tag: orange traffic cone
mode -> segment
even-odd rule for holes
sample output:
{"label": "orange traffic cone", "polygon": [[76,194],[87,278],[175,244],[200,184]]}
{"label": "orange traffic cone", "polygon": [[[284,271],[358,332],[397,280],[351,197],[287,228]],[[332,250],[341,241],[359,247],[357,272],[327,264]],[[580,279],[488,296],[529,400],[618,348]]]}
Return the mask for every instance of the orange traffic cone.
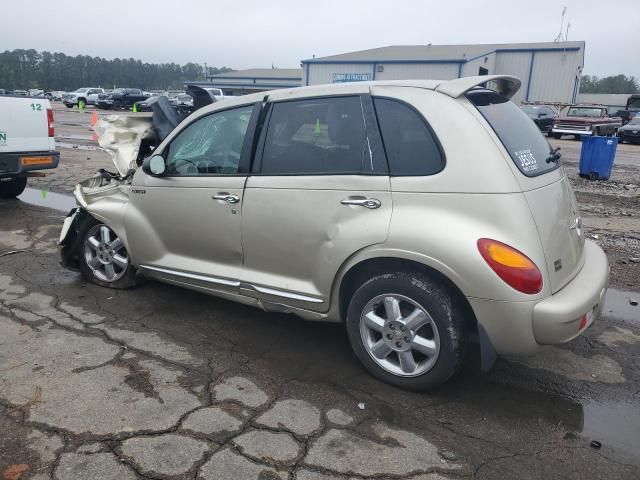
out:
{"label": "orange traffic cone", "polygon": [[96,111],[94,109],[94,111],[91,117],[90,123],[92,127],[97,123],[97,119],[98,120]]}

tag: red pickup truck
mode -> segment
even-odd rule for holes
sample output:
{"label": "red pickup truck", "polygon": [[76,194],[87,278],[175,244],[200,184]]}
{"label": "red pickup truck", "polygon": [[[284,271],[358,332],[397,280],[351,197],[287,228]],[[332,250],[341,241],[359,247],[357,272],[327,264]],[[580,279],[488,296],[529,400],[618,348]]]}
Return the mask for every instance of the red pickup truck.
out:
{"label": "red pickup truck", "polygon": [[573,135],[578,139],[582,136],[586,135],[605,136],[615,136],[617,131],[622,125],[622,119],[618,117],[608,117],[607,108],[603,106],[585,105],[577,105],[575,106],[570,106],[564,115],[559,116],[555,119],[552,131],[552,136],[558,139],[567,134]]}

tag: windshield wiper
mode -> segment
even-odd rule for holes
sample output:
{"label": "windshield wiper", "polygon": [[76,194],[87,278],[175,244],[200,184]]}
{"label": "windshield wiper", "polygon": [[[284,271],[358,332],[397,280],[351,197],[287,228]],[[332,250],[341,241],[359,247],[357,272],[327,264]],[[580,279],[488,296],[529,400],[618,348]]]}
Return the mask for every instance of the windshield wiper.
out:
{"label": "windshield wiper", "polygon": [[562,155],[560,152],[561,149],[562,148],[558,147],[550,151],[550,155],[546,158],[546,162],[549,163],[555,162],[556,163],[561,159]]}

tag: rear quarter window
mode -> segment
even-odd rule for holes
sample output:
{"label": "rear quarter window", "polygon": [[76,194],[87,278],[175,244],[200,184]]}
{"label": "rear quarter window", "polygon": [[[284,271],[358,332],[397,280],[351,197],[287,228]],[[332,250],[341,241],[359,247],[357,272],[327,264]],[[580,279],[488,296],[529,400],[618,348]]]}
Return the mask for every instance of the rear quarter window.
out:
{"label": "rear quarter window", "polygon": [[537,126],[523,111],[507,98],[495,92],[486,90],[471,92],[466,96],[476,107],[495,132],[516,165],[525,176],[532,177],[540,175],[559,168],[559,161],[546,161],[552,155],[552,148]]}
{"label": "rear quarter window", "polygon": [[396,176],[416,176],[433,175],[443,170],[445,163],[444,156],[435,135],[422,116],[411,107],[401,101],[385,98],[374,98],[374,103],[383,142],[389,164],[390,174]]}

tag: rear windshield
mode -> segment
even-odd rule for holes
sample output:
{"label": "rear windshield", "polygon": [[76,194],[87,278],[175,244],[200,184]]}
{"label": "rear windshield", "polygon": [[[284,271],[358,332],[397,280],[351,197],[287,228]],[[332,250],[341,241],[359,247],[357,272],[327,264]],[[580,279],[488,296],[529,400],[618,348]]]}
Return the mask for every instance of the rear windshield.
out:
{"label": "rear windshield", "polygon": [[559,161],[547,161],[552,156],[552,148],[540,131],[537,125],[519,108],[507,98],[492,91],[485,90],[471,91],[467,96],[477,108],[493,129],[501,141],[518,168],[523,174],[529,177],[537,176],[556,169],[559,165]]}

